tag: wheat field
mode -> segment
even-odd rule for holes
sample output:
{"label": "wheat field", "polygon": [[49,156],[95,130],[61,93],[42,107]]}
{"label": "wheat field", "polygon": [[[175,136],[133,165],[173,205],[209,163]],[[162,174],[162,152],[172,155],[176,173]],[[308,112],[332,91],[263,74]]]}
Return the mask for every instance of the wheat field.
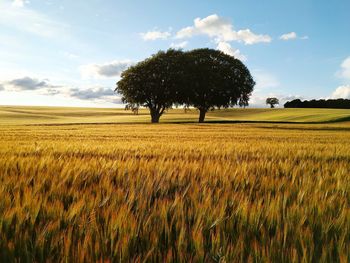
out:
{"label": "wheat field", "polygon": [[309,124],[249,123],[220,124],[170,123],[156,125],[146,124],[48,124],[26,125],[13,121],[13,125],[0,125],[0,261],[41,262],[267,262],[350,262],[350,123]]}
{"label": "wheat field", "polygon": [[[94,108],[60,107],[19,106],[0,106],[0,125],[17,125],[21,124],[25,125],[36,124],[76,124],[87,123],[91,124],[96,123],[110,124],[117,123],[150,123],[150,116],[148,110],[142,108],[137,116],[123,109],[113,108]],[[248,108],[244,109],[238,108],[232,109],[224,109],[207,112],[206,121],[211,122],[274,122],[311,123],[339,122],[350,121],[350,114],[348,109],[289,109],[279,108],[275,109],[263,108]],[[160,119],[160,123],[191,122],[197,122],[199,113],[194,109],[187,110],[185,114],[184,109],[174,108],[167,111]]]}

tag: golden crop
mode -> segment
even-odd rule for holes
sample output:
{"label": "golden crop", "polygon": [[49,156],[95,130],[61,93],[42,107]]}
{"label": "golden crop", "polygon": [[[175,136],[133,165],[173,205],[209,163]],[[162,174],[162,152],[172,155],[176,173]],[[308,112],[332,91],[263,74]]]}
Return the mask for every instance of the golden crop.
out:
{"label": "golden crop", "polygon": [[0,261],[43,262],[51,261],[78,262],[102,261],[107,262],[334,262],[350,262],[350,130],[348,125],[246,124],[163,124],[157,125],[135,124],[101,125],[0,126]]}

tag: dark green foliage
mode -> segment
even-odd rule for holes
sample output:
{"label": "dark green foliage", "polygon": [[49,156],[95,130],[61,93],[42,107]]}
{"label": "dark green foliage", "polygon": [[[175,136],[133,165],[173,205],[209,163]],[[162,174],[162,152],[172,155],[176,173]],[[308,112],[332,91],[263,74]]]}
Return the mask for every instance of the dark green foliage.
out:
{"label": "dark green foliage", "polygon": [[350,100],[348,99],[334,99],[324,100],[322,99],[318,100],[302,101],[299,99],[294,99],[296,100],[289,101],[284,104],[285,109],[286,108],[331,108],[346,109],[350,109]]}
{"label": "dark green foliage", "polygon": [[182,56],[183,52],[176,50],[170,49],[165,52],[161,51],[147,59],[138,63],[124,71],[121,76],[121,80],[117,84],[115,91],[123,95],[122,101],[134,107],[138,107],[141,106],[149,108],[153,122],[159,122],[159,119],[166,109],[170,108],[173,104],[177,102],[178,87],[182,85],[180,77],[183,71],[182,60]]}
{"label": "dark green foliage", "polygon": [[226,108],[234,106],[238,104],[241,106],[247,106],[249,98],[253,90],[255,83],[246,66],[239,60],[220,51],[211,49],[197,49],[192,51],[185,53],[186,61],[186,87],[182,103],[196,107],[200,112],[199,122],[203,122],[207,111],[216,108]]}

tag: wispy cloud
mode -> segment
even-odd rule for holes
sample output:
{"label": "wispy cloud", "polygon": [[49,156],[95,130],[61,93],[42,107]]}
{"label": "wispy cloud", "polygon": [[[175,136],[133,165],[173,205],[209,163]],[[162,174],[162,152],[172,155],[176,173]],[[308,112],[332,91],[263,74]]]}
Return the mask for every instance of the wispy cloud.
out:
{"label": "wispy cloud", "polygon": [[171,35],[171,33],[167,31],[160,31],[154,30],[156,31],[149,31],[145,33],[142,33],[140,34],[143,40],[147,41],[151,41],[160,39],[164,40],[169,38]]}
{"label": "wispy cloud", "polygon": [[284,40],[285,41],[298,39],[305,40],[309,39],[309,37],[307,36],[298,37],[297,33],[295,32],[291,32],[289,33],[283,34],[280,36],[280,40]]}
{"label": "wispy cloud", "polygon": [[61,53],[65,56],[64,57],[71,59],[76,59],[80,57],[76,54],[69,52],[65,52],[67,51]]}
{"label": "wispy cloud", "polygon": [[271,42],[272,38],[268,35],[264,34],[257,34],[253,33],[250,29],[246,29],[235,31],[231,22],[224,18],[220,17],[216,14],[213,14],[202,19],[198,18],[194,19],[194,25],[192,26],[186,27],[178,31],[175,37],[179,39],[185,38],[189,38],[198,35],[206,35],[211,38],[213,38],[218,42],[228,42],[235,41],[242,42],[248,45],[260,43],[267,43]]}
{"label": "wispy cloud", "polygon": [[295,39],[297,38],[297,34],[294,32],[289,32],[291,33],[287,33],[280,36],[281,41],[282,40],[286,40],[284,41]]}
{"label": "wispy cloud", "polygon": [[264,89],[271,88],[275,88],[279,86],[280,84],[280,83],[277,77],[270,73],[262,70],[254,70],[253,69],[252,74],[256,83],[255,90],[259,91]]}
{"label": "wispy cloud", "polygon": [[12,5],[12,6],[19,7],[24,7],[25,4],[29,4],[29,1],[27,0],[13,0]]}
{"label": "wispy cloud", "polygon": [[12,29],[18,31],[36,35],[41,37],[52,38],[63,38],[69,35],[69,26],[61,22],[56,21],[41,13],[31,9],[24,6],[25,1],[14,1],[12,5],[7,2],[0,3],[0,26]]}
{"label": "wispy cloud", "polygon": [[182,49],[186,47],[188,45],[188,41],[181,41],[183,42],[175,43],[171,43],[170,47],[173,48],[178,49],[178,48]]}

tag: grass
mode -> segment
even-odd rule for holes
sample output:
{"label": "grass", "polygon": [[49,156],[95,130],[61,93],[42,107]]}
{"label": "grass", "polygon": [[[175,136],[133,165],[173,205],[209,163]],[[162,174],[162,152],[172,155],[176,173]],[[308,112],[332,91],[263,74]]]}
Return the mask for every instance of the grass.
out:
{"label": "grass", "polygon": [[[17,124],[45,124],[72,123],[143,123],[151,121],[147,110],[141,110],[139,115],[133,115],[130,111],[126,111],[122,109],[116,109],[110,108],[106,109],[102,108],[98,109],[94,108],[75,108],[53,107],[18,107],[8,106],[10,107],[0,106],[0,124],[12,125]],[[248,109],[238,109],[218,110],[212,111],[207,114],[206,121],[211,122],[248,121],[267,122],[327,122],[350,121],[350,111],[346,109]],[[174,109],[169,111],[161,117],[161,122],[196,122],[198,119],[198,112],[193,108],[185,114],[183,109]]]}
{"label": "grass", "polygon": [[[91,261],[116,262],[350,262],[350,125],[346,122],[318,124],[250,123],[199,124],[193,123],[165,123],[161,125],[120,123],[104,124],[92,123],[100,121],[106,123],[119,121],[148,120],[148,116],[124,116],[122,111],[107,109],[28,108],[1,108],[0,146],[0,262],[48,262],[52,261],[77,262]],[[244,120],[287,121],[281,115],[309,122],[312,115],[318,115],[312,119],[328,121],[344,117],[348,111],[327,110],[299,111],[286,110],[233,110],[210,114],[213,120],[236,120],[240,111]],[[165,122],[176,119],[192,120],[189,116],[175,111],[164,118]],[[4,121],[4,114],[14,114]],[[114,117],[111,113],[116,111],[121,115]],[[30,126],[31,121],[39,125]]]}

